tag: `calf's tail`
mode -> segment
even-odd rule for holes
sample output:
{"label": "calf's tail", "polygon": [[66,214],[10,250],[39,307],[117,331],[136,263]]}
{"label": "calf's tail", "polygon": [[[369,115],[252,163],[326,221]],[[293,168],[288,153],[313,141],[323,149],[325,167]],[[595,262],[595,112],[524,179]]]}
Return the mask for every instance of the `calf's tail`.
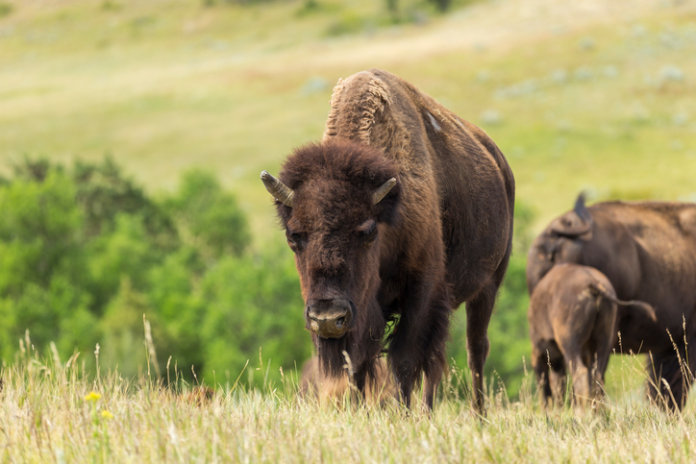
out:
{"label": "calf's tail", "polygon": [[597,284],[592,284],[592,289],[605,298],[621,306],[630,306],[637,308],[641,311],[654,322],[658,321],[654,307],[648,303],[642,301],[634,300],[625,301],[619,299],[602,286]]}

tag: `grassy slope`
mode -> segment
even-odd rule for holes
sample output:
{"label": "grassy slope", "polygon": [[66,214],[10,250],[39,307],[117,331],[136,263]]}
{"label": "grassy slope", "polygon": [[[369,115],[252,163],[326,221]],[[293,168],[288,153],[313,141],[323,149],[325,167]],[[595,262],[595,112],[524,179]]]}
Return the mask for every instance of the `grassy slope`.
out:
{"label": "grassy slope", "polygon": [[[13,13],[0,19],[0,166],[28,152],[63,160],[74,157],[98,158],[110,152],[150,189],[171,188],[181,171],[193,165],[215,170],[241,198],[262,241],[273,220],[268,198],[256,176],[263,167],[275,171],[291,148],[321,136],[331,88],[337,78],[370,67],[383,67],[405,77],[467,119],[484,126],[508,156],[517,177],[518,199],[536,208],[540,224],[571,205],[578,189],[589,188],[595,197],[693,199],[696,194],[692,173],[696,171],[695,61],[687,58],[696,54],[696,17],[692,6],[673,7],[636,0],[634,7],[603,11],[600,2],[562,7],[546,0],[504,1],[480,4],[421,25],[375,29],[374,21],[385,21],[380,2],[359,1],[347,7],[336,1],[319,1],[324,8],[302,15],[299,0],[255,7],[223,6],[204,8],[201,1],[141,2],[64,2],[15,1]],[[326,31],[357,28],[356,34],[331,38]]]}

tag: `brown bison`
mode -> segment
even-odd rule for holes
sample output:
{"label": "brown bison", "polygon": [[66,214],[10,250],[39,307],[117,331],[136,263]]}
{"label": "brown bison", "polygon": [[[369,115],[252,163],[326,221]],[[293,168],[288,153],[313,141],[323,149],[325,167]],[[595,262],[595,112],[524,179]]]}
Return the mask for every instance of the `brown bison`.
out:
{"label": "brown bison", "polygon": [[375,363],[386,344],[391,369],[399,385],[400,397],[408,407],[415,382],[425,373],[424,399],[430,407],[446,363],[445,350],[451,310],[466,300],[469,362],[474,378],[475,406],[483,411],[482,372],[489,347],[487,328],[497,290],[506,270],[511,247],[514,194],[514,177],[500,150],[482,130],[461,119],[402,79],[378,69],[355,74],[335,86],[323,142],[301,148],[286,160],[278,180],[264,171],[261,179],[276,200],[277,211],[285,229],[290,248],[294,251],[304,299],[306,323],[315,343],[323,375],[336,378],[343,373],[346,353],[353,367],[353,383],[363,392],[366,381],[375,379]]}
{"label": "brown bison", "polygon": [[600,396],[603,392],[604,375],[612,348],[616,340],[617,305],[639,307],[654,322],[656,317],[652,306],[639,302],[618,300],[611,284],[604,274],[590,267],[566,263],[562,263],[552,268],[541,280],[532,293],[528,315],[530,335],[532,345],[532,364],[544,398],[548,401],[552,396],[558,399],[564,392],[566,372],[570,373],[575,401],[580,404]]}
{"label": "brown bison", "polygon": [[614,345],[617,352],[649,353],[648,371],[651,378],[648,387],[649,397],[671,408],[681,408],[685,403],[696,365],[696,204],[653,202],[605,202],[586,207],[584,197],[580,195],[573,210],[553,220],[534,242],[529,253],[527,267],[527,281],[530,294],[540,280],[552,266],[566,261],[594,267],[605,274],[621,299],[646,301],[655,308],[657,320],[653,320],[643,312],[619,309],[619,337]]}
{"label": "brown bison", "polygon": [[[313,356],[305,362],[302,368],[299,389],[300,394],[304,396],[316,396],[320,401],[331,400],[339,400],[350,391],[350,384],[347,372],[335,379],[327,379],[322,374],[318,356]],[[381,403],[397,395],[395,382],[384,357],[379,357],[375,363],[375,380],[366,386],[365,397],[374,402]]]}

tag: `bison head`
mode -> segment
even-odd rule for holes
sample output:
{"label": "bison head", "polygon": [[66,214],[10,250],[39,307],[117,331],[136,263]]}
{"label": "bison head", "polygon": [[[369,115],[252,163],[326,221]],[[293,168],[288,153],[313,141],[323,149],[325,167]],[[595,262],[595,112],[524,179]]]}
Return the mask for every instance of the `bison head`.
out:
{"label": "bison head", "polygon": [[592,238],[593,220],[585,205],[585,195],[581,193],[577,198],[574,209],[553,220],[545,230],[534,241],[530,249],[528,256],[526,272],[528,288],[530,295],[537,284],[555,264],[566,262],[580,263],[584,243]]}
{"label": "bison head", "polygon": [[[380,281],[381,244],[384,225],[394,221],[399,200],[399,190],[396,169],[380,152],[369,147],[344,141],[329,141],[316,145],[311,145],[298,149],[286,162],[278,179],[263,171],[262,179],[266,187],[276,200],[277,211],[284,227],[288,244],[294,253],[305,304],[306,327],[312,332],[320,357],[331,347],[335,357],[341,358],[343,350],[351,351],[350,346],[368,337],[381,340],[385,323],[376,299]],[[337,363],[343,364],[342,360],[334,360],[332,370]]]}

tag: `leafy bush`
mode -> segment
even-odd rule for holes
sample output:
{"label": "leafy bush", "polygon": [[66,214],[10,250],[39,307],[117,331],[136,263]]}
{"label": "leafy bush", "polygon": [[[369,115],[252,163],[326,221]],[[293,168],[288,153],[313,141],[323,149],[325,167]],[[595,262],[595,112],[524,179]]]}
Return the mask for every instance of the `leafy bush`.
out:
{"label": "leafy bush", "polygon": [[228,371],[236,377],[250,358],[255,359],[261,346],[274,365],[290,368],[308,356],[308,337],[296,335],[303,328],[297,278],[288,250],[271,249],[262,253],[250,251],[250,235],[246,219],[232,194],[223,191],[214,176],[197,170],[184,174],[179,191],[154,201],[120,171],[111,159],[95,164],[77,162],[69,169],[41,160],[26,160],[15,167],[13,176],[0,184],[0,209],[4,214],[0,226],[0,354],[6,362],[13,356],[26,329],[38,350],[46,350],[50,341],[55,341],[61,355],[71,355],[74,350],[91,353],[100,342],[100,362],[119,367],[121,374],[133,377],[145,372],[146,364],[143,316],[150,320],[160,371],[164,372],[169,361],[183,379],[192,379],[195,371],[213,381],[213,373]]}

